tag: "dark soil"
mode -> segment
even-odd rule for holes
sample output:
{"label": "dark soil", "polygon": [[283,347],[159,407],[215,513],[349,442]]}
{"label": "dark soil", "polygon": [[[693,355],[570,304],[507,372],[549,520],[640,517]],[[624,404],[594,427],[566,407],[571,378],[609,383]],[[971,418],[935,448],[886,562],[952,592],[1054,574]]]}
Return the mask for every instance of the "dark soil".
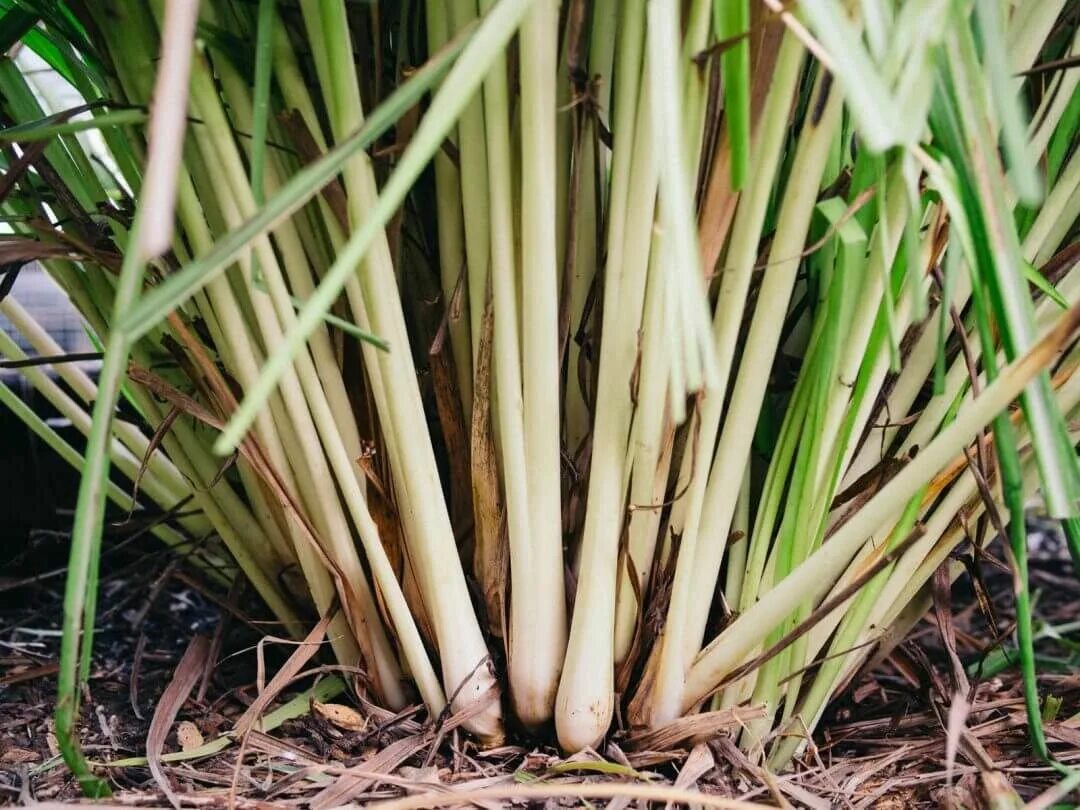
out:
{"label": "dark soil", "polygon": [[[981,678],[977,666],[1002,639],[1011,644],[1011,579],[1000,562],[982,561],[983,586],[967,575],[951,589],[951,626],[926,616],[902,646],[837,700],[815,736],[817,744],[792,773],[769,778],[745,759],[728,739],[721,736],[693,749],[630,752],[615,741],[602,753],[618,772],[597,775],[589,764],[569,765],[553,751],[524,740],[484,753],[443,724],[432,727],[421,709],[391,716],[348,694],[333,700],[360,710],[346,719],[315,713],[287,722],[271,734],[251,733],[240,765],[234,747],[211,757],[163,766],[181,804],[193,806],[292,804],[323,806],[334,796],[359,803],[402,795],[401,784],[424,785],[433,797],[447,787],[498,789],[543,777],[547,785],[620,780],[636,784],[689,786],[708,793],[776,805],[780,796],[797,807],[984,807],[996,789],[1029,801],[1061,781],[1057,773],[1030,754],[1018,668],[1011,666]],[[257,694],[260,631],[274,632],[246,592],[208,593],[178,557],[164,553],[151,537],[122,540],[119,531],[107,537],[92,674],[82,704],[81,738],[88,758],[99,762],[144,755],[152,713],[192,638],[202,634],[212,643],[209,663],[177,718],[192,722],[207,741],[229,730]],[[36,533],[0,570],[0,804],[78,800],[78,788],[56,754],[53,719],[67,540],[61,533]],[[1068,644],[1042,641],[1041,695],[1061,702],[1046,731],[1056,758],[1080,765],[1080,656]],[[1038,619],[1055,625],[1079,619],[1080,588],[1064,557],[1051,548],[1031,563]],[[108,768],[115,801],[125,805],[168,806],[147,767]],[[263,645],[263,662],[268,680],[295,648],[273,643]],[[381,781],[353,779],[346,792],[326,793],[347,769],[388,774]],[[179,750],[175,726],[166,741],[165,751]],[[958,691],[968,699],[966,715],[954,699]],[[954,715],[953,754],[950,762],[950,711]],[[952,646],[964,672],[953,666]],[[311,677],[291,688],[310,687]]]}

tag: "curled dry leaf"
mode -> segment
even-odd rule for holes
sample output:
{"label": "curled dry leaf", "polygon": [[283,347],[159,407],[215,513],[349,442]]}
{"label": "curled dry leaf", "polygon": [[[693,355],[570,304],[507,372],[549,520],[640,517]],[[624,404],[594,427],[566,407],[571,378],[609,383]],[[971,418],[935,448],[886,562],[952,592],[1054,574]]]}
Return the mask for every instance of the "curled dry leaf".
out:
{"label": "curled dry leaf", "polygon": [[33,763],[39,761],[40,757],[36,752],[29,750],[16,747],[9,748],[0,755],[0,763],[7,765],[13,765]]}
{"label": "curled dry leaf", "polygon": [[204,739],[202,734],[196,725],[190,721],[181,721],[176,728],[176,733],[177,741],[182,751],[187,752],[200,747],[204,744]]}
{"label": "curled dry leaf", "polygon": [[341,704],[316,702],[311,705],[316,713],[338,728],[347,731],[362,731],[366,726],[366,719],[358,712],[350,707]]}

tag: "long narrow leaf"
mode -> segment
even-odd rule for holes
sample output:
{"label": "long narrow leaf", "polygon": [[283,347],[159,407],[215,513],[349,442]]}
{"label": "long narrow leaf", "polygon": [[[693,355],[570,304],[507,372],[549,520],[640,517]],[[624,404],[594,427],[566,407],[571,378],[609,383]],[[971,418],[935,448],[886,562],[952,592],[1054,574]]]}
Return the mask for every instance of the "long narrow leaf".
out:
{"label": "long narrow leaf", "polygon": [[367,219],[360,225],[340,251],[336,260],[299,314],[297,324],[288,332],[283,346],[270,356],[259,378],[246,396],[215,445],[216,452],[226,454],[236,447],[286,370],[343,289],[350,274],[356,270],[372,243],[393,216],[484,78],[491,63],[517,29],[529,8],[531,0],[501,0],[485,17],[449,74]]}
{"label": "long narrow leaf", "polygon": [[440,80],[453,60],[469,40],[470,30],[464,31],[417,71],[377,108],[356,133],[298,172],[269,199],[256,215],[218,241],[212,251],[190,263],[144,295],[141,301],[120,322],[118,326],[135,339],[144,335],[166,316],[228,267],[229,263],[254,240],[269,231],[304,205],[335,177],[352,156],[371,145],[386,132]]}

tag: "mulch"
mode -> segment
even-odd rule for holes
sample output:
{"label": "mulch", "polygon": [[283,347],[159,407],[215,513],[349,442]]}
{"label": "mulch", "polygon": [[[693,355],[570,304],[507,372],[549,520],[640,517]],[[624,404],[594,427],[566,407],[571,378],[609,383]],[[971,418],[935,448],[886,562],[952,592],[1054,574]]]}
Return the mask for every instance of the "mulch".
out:
{"label": "mulch", "polygon": [[[477,806],[660,806],[695,792],[700,806],[722,806],[725,799],[772,806],[827,808],[1009,807],[1033,801],[1070,807],[1080,796],[1052,796],[1061,775],[1031,754],[1019,670],[1007,662],[986,676],[1000,641],[1011,643],[1011,579],[1001,563],[988,556],[977,577],[961,576],[945,605],[953,621],[939,622],[932,611],[891,655],[860,676],[830,708],[810,747],[792,771],[772,776],[745,758],[725,732],[665,742],[661,750],[625,733],[615,734],[602,751],[563,758],[558,751],[520,734],[498,749],[481,751],[445,717],[432,719],[419,707],[391,715],[347,690],[268,731],[252,729],[243,741],[210,756],[160,763],[167,794],[146,765],[106,769],[114,805],[128,807],[326,807],[384,802],[396,808],[472,803]],[[177,752],[221,737],[260,698],[259,682],[272,679],[298,647],[259,639],[275,631],[243,588],[226,595],[205,590],[180,559],[163,553],[151,540],[108,540],[92,671],[82,702],[80,735],[87,755],[95,763],[145,756],[154,717],[195,638],[202,655],[185,661],[191,688],[164,730],[164,752]],[[0,805],[48,804],[80,800],[78,788],[57,755],[53,721],[66,537],[42,532],[0,564]],[[1041,630],[1041,695],[1050,697],[1046,727],[1051,749],[1061,763],[1080,766],[1080,645],[1053,637],[1052,627],[1079,619],[1080,587],[1065,558],[1055,549],[1032,561],[1032,583]],[[287,685],[270,708],[335,675],[329,655],[305,663],[306,677]]]}

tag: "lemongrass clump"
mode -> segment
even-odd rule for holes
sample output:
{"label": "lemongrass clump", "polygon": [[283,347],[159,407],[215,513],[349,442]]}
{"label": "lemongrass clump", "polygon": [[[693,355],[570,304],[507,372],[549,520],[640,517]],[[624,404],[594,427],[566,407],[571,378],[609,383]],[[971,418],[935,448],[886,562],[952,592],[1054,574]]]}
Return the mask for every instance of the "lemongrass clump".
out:
{"label": "lemongrass clump", "polygon": [[[104,495],[129,506],[147,498],[166,510],[189,498],[198,511],[157,532],[168,544],[212,530],[276,615],[295,632],[329,610],[338,661],[363,668],[372,697],[395,709],[419,698],[435,716],[449,706],[484,743],[522,728],[553,734],[567,751],[600,745],[618,715],[631,725],[661,726],[689,712],[750,702],[765,709],[741,734],[740,745],[777,768],[787,765],[836,693],[911,617],[926,583],[964,537],[965,522],[985,512],[1023,549],[1023,504],[1038,493],[1075,534],[1080,480],[1075,453],[1077,270],[1065,243],[1080,201],[1075,70],[1035,80],[1022,71],[1072,54],[1077,44],[1056,27],[1064,0],[971,3],[807,0],[793,8],[754,0],[625,3],[510,0],[385,4],[369,18],[341,0],[204,4],[193,33],[178,26],[180,0],[130,0],[100,5],[68,0],[36,24],[67,46],[48,58],[92,109],[80,120],[43,106],[12,62],[0,64],[6,238],[31,257],[30,240],[107,350],[98,384],[60,365],[74,398],[37,369],[27,374],[90,437],[73,556],[91,576]],[[94,128],[118,181],[106,188],[77,133]],[[122,386],[157,437],[111,417]],[[55,349],[16,303],[3,304],[43,357]],[[108,461],[141,486],[135,495],[101,487]],[[73,463],[84,463],[5,393],[0,396]],[[71,604],[71,631],[92,616],[93,590]],[[237,467],[218,476],[219,458],[237,452]],[[255,59],[239,57],[236,43],[251,41]]]}

